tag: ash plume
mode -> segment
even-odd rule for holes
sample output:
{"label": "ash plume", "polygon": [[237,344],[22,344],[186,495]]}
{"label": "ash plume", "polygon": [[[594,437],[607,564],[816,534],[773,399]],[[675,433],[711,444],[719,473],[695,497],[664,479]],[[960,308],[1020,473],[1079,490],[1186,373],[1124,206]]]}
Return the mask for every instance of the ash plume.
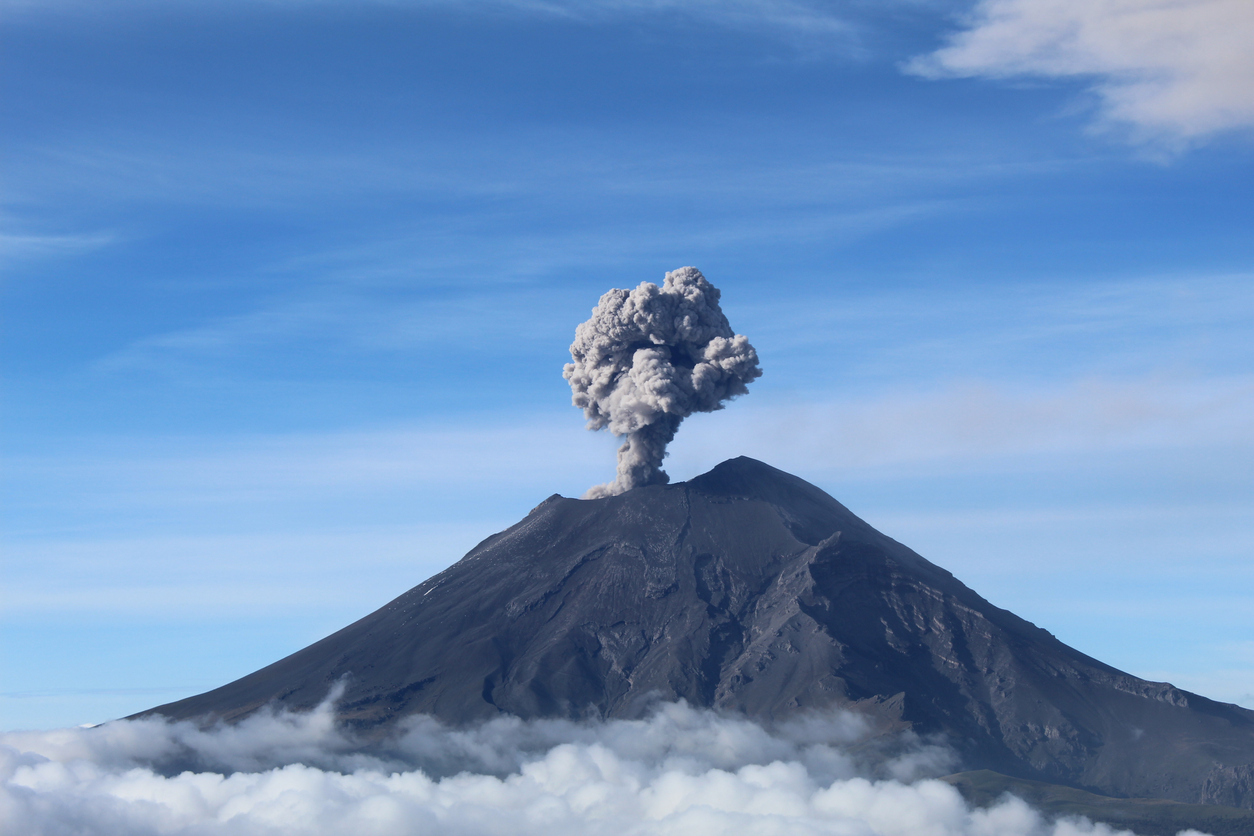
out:
{"label": "ash plume", "polygon": [[591,430],[607,429],[624,440],[617,454],[617,475],[615,481],[590,488],[584,498],[610,496],[648,484],[665,484],[669,478],[661,466],[667,447],[685,416],[721,409],[726,400],[747,393],[747,384],[761,375],[756,352],[745,336],[735,334],[719,305],[720,293],[695,267],[684,267],[666,274],[662,287],[646,281],[633,290],[612,289],[602,296],[590,319],[577,327],[575,340],[570,349],[573,361],[565,365],[563,375],[573,389],[572,403],[583,410]]}

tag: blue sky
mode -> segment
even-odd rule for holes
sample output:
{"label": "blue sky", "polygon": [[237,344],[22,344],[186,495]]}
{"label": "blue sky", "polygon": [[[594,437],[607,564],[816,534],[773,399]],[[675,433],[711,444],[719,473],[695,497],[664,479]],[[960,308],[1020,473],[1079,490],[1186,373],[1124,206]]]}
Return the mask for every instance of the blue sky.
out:
{"label": "blue sky", "polygon": [[1181,0],[1168,4],[1003,0],[975,3],[665,2],[120,2],[109,7],[55,0],[3,5],[0,214],[4,585],[2,728],[43,727],[101,721],[219,685],[318,639],[418,583],[555,492],[573,496],[613,475],[613,438],[586,432],[560,373],[575,328],[603,293],[695,264],[720,288],[731,325],[757,346],[765,373],[748,396],[682,427],[667,467],[678,480],[745,453],[805,477],[982,593],[1090,654],[1133,673],[1254,707],[1254,235],[1254,60],[1245,54],[1254,21],[1229,0]]}

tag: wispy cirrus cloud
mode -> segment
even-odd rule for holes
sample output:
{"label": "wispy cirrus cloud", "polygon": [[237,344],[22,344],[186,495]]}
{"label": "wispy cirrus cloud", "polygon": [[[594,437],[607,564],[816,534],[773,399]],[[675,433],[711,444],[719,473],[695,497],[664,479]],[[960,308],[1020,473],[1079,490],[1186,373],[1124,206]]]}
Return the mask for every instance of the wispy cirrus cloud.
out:
{"label": "wispy cirrus cloud", "polygon": [[[733,447],[787,469],[835,472],[868,469],[886,473],[900,467],[923,468],[939,462],[960,469],[995,466],[998,460],[1038,456],[1082,457],[1087,454],[1227,445],[1248,449],[1247,438],[1254,438],[1254,380],[1248,377],[1197,381],[1080,379],[1065,384],[1022,389],[986,383],[960,383],[927,393],[913,391],[822,403],[775,403],[764,406],[747,403],[731,413],[710,418],[697,417],[676,442],[674,456],[694,471],[715,464],[731,438]],[[718,431],[704,426],[717,419]]]}
{"label": "wispy cirrus cloud", "polygon": [[[380,5],[447,10],[469,15],[489,13],[522,15],[591,23],[604,23],[631,17],[686,19],[694,23],[729,28],[760,30],[764,27],[784,34],[848,37],[856,31],[856,14],[866,8],[860,3],[838,11],[828,4],[811,0],[373,0]],[[334,6],[340,0],[234,0],[240,6],[287,8]],[[36,15],[47,11],[49,3],[32,0],[0,0],[0,8],[9,12]],[[130,0],[129,7],[141,9],[166,5],[152,0]],[[211,5],[202,0],[184,0],[183,5],[192,8]],[[79,0],[59,0],[55,5],[89,5]]]}
{"label": "wispy cirrus cloud", "polygon": [[107,246],[117,240],[117,236],[110,232],[51,234],[0,232],[0,263],[36,258],[64,256],[86,252]]}
{"label": "wispy cirrus cloud", "polygon": [[452,299],[412,300],[390,305],[345,294],[330,294],[319,297],[284,301],[182,330],[149,336],[100,359],[95,366],[104,372],[139,368],[181,371],[205,362],[223,362],[275,346],[298,343],[344,345],[363,352],[406,351],[457,342],[465,352],[491,352],[495,346],[465,340],[469,328],[476,325],[529,338],[542,326],[516,306],[513,294],[502,293],[495,295],[462,295]]}
{"label": "wispy cirrus cloud", "polygon": [[1179,150],[1227,131],[1254,129],[1254,17],[1246,0],[982,0],[947,45],[906,65],[910,71],[933,78],[952,77],[1075,79],[1084,81],[1100,103],[1098,124],[1127,131],[1130,138]]}
{"label": "wispy cirrus cloud", "polygon": [[816,34],[848,34],[852,28],[849,16],[838,13],[831,5],[803,0],[594,0],[582,2],[575,0],[480,0],[481,5],[557,14],[578,19],[597,20],[612,16],[635,15],[679,15],[719,25],[740,27],[769,25],[780,29]]}
{"label": "wispy cirrus cloud", "polygon": [[[471,16],[520,16],[598,26],[630,20],[652,25],[723,29],[752,33],[797,48],[797,54],[894,60],[890,39],[937,28],[940,13],[962,8],[961,26],[940,49],[904,62],[905,71],[927,77],[1027,78],[1081,80],[1098,101],[1098,125],[1154,147],[1179,151],[1223,133],[1254,129],[1254,60],[1247,45],[1254,39],[1254,19],[1245,0],[1016,0],[984,0],[931,4],[902,0],[879,4],[856,2],[836,5],[813,0],[414,0],[376,0],[379,4]],[[11,18],[40,17],[51,7],[74,5],[91,14],[91,6],[78,0],[37,3],[26,0],[0,0]],[[290,10],[335,5],[340,0],[234,0],[237,6]],[[128,5],[135,10],[166,8],[152,0],[133,0]],[[185,0],[184,7],[209,6],[201,0]]]}
{"label": "wispy cirrus cloud", "polygon": [[[1063,468],[1100,453],[1215,448],[1249,452],[1254,434],[1254,381],[1247,376],[1195,381],[1087,379],[1032,389],[985,384],[959,384],[929,392],[890,393],[818,402],[778,397],[769,402],[737,401],[720,414],[695,417],[677,438],[672,461],[674,478],[688,478],[731,456],[744,453],[808,476],[870,470],[899,476],[905,470],[998,468],[1007,460],[1044,455]],[[372,431],[262,435],[229,439],[191,437],[85,440],[72,447],[64,442],[55,454],[8,456],[4,463],[10,484],[19,486],[13,507],[46,508],[19,496],[50,496],[43,488],[57,483],[74,487],[54,500],[52,507],[123,514],[193,506],[217,513],[224,508],[313,504],[330,499],[350,503],[390,495],[476,494],[487,485],[525,492],[538,484],[575,492],[590,473],[612,468],[612,441],[581,431],[578,414],[570,412],[497,415],[455,429],[414,427]]]}

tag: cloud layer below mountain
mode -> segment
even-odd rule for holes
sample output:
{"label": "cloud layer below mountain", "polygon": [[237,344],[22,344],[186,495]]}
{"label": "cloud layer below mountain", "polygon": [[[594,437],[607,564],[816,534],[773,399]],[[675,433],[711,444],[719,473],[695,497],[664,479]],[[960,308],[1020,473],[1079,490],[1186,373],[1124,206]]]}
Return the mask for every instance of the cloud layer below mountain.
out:
{"label": "cloud layer below mountain", "polygon": [[662,705],[647,720],[586,723],[501,719],[473,729],[451,730],[420,716],[387,741],[364,745],[336,728],[329,703],[308,714],[260,714],[235,726],[207,729],[155,719],[113,722],[98,727],[0,734],[0,826],[5,832],[49,836],[56,834],[512,834],[840,834],[844,836],[1110,836],[1124,832],[1080,819],[1049,823],[1020,800],[1009,797],[989,809],[970,809],[950,785],[931,778],[955,767],[950,749],[909,735],[875,735],[860,717],[848,713],[805,718],[769,730],[750,722],[674,704]]}

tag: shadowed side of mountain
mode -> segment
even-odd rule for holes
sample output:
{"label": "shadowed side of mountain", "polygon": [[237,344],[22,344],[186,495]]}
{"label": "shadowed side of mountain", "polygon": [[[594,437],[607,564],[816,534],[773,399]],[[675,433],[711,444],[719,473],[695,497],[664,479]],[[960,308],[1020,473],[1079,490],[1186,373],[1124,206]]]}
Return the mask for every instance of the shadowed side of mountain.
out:
{"label": "shadowed side of mountain", "polygon": [[424,712],[456,725],[499,716],[628,718],[643,715],[655,701],[684,699],[694,705],[738,712],[769,723],[808,710],[855,707],[874,716],[883,727],[946,735],[968,766],[1100,792],[1254,806],[1254,713],[1132,677],[1064,645],[1047,632],[986,601],[947,572],[874,529],[814,485],[751,459],[740,457],[686,483],[647,487],[595,501],[550,497],[512,528],[490,537],[451,567],[334,635],[220,689],[152,710],[171,717],[237,719],[269,703],[298,711],[316,706],[337,682],[345,683],[337,714],[363,733],[383,733],[402,717]]}

